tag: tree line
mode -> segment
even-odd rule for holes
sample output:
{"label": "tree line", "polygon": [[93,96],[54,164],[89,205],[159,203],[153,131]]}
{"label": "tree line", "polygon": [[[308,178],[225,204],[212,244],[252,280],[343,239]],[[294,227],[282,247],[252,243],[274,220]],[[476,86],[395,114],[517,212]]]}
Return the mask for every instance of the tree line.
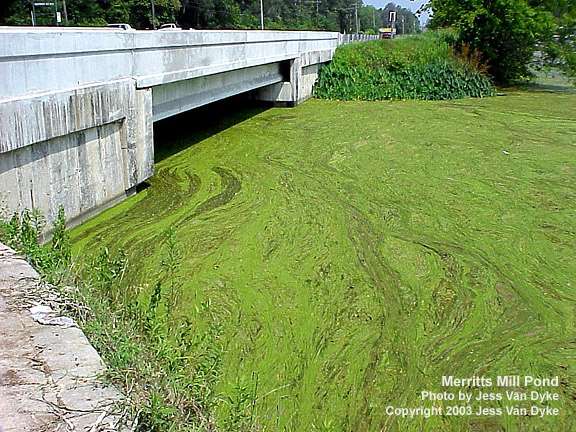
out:
{"label": "tree line", "polygon": [[[56,11],[60,12],[61,21],[60,25],[79,26],[104,26],[109,23],[127,23],[137,29],[151,29],[165,23],[176,23],[183,28],[208,29],[260,29],[260,0],[43,0],[57,5],[34,7],[36,25],[56,25]],[[399,34],[416,32],[420,31],[420,25],[416,14],[391,2],[384,9],[362,4],[362,0],[263,0],[264,21],[266,29],[321,30],[338,31],[344,33],[376,33],[380,27],[389,27],[389,11],[397,11],[396,26]],[[33,4],[40,0],[4,0],[0,6],[0,25],[31,25]]]}
{"label": "tree line", "polygon": [[535,68],[553,66],[561,69],[576,80],[576,0],[476,0],[472,1],[452,0],[430,0],[427,6],[432,12],[431,28],[451,27],[457,31],[459,44],[468,52],[479,57],[498,84],[507,84],[530,76]]}

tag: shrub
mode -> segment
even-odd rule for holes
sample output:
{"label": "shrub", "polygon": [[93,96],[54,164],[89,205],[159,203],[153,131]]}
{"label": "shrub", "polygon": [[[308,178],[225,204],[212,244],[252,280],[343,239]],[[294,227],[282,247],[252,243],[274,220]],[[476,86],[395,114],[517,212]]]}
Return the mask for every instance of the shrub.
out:
{"label": "shrub", "polygon": [[529,65],[537,48],[537,42],[542,42],[551,37],[554,27],[554,20],[552,15],[542,3],[523,0],[498,0],[478,2],[464,2],[460,0],[431,0],[429,4],[433,12],[431,27],[437,27],[451,26],[459,32],[459,41],[470,45],[473,50],[479,50],[482,54],[483,60],[488,64],[489,72],[498,84],[508,84],[516,80],[525,78],[530,76]]}
{"label": "shrub", "polygon": [[431,100],[489,96],[495,93],[491,81],[478,69],[476,62],[456,56],[448,41],[454,38],[453,34],[446,32],[437,32],[389,41],[375,41],[359,44],[352,44],[338,49],[332,63],[322,69],[314,94],[320,98],[346,100],[421,99]]}

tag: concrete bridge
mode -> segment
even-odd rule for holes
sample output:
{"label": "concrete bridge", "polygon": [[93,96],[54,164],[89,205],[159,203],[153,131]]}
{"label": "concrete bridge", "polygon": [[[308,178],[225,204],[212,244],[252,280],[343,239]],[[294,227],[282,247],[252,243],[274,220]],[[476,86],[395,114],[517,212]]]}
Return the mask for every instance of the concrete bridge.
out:
{"label": "concrete bridge", "polygon": [[153,122],[238,94],[253,90],[257,99],[293,106],[311,96],[320,66],[331,60],[337,45],[350,40],[337,33],[323,32],[238,31],[129,31],[105,29],[19,28],[0,28],[0,207],[12,212],[28,208],[39,208],[49,221],[53,220],[60,205],[64,207],[70,222],[74,224],[119,201],[135,191],[136,186],[152,176],[154,163]]}

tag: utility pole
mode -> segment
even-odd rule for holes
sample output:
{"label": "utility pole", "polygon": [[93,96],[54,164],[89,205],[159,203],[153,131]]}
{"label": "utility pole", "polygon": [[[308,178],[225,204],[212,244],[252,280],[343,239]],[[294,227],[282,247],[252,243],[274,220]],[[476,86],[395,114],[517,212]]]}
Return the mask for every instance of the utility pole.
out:
{"label": "utility pole", "polygon": [[373,13],[372,12],[373,18],[373,28],[376,29],[375,13],[375,7],[372,11]]}
{"label": "utility pole", "polygon": [[154,0],[151,0],[151,4],[152,22],[152,26],[154,30],[156,29],[155,8],[155,4]]}
{"label": "utility pole", "polygon": [[405,32],[405,28],[404,23],[405,25],[405,18],[403,14],[402,17],[402,33],[404,36]]}
{"label": "utility pole", "polygon": [[358,2],[359,1],[355,0],[355,5],[354,3],[355,9],[355,20],[356,30],[356,34],[359,34],[359,30],[358,13]]}
{"label": "utility pole", "polygon": [[68,25],[68,20],[67,9],[66,0],[62,0],[63,6],[63,14],[65,25]]}
{"label": "utility pole", "polygon": [[264,21],[263,4],[263,0],[260,0],[260,16],[261,26],[261,30],[264,30]]}

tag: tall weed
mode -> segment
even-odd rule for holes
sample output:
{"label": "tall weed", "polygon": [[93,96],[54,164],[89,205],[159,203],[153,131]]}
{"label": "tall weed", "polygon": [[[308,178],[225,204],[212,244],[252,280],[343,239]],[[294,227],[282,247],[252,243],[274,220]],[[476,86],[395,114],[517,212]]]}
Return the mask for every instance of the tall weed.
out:
{"label": "tall weed", "polygon": [[8,220],[0,221],[0,241],[23,254],[26,258],[50,284],[62,284],[67,277],[71,261],[71,243],[66,229],[64,209],[60,207],[55,221],[52,228],[52,240],[43,246],[40,242],[46,225],[45,218],[38,210],[25,210],[20,213],[16,213]]}
{"label": "tall weed", "polygon": [[[165,251],[160,261],[156,279],[151,281],[152,289],[148,296],[142,287],[130,286],[125,277],[129,263],[125,252],[103,248],[90,257],[84,257],[82,263],[73,263],[69,234],[66,230],[64,210],[60,209],[52,230],[52,240],[44,244],[40,241],[45,228],[45,220],[39,212],[26,210],[4,221],[0,220],[0,240],[23,254],[45,279],[56,285],[73,281],[78,289],[75,293],[79,305],[89,305],[91,314],[78,314],[76,318],[108,366],[107,372],[110,379],[125,390],[136,421],[135,430],[143,432],[178,431],[216,431],[214,413],[218,405],[227,403],[228,398],[216,393],[216,385],[219,380],[223,347],[220,341],[222,328],[209,300],[204,302],[197,308],[196,321],[177,313],[183,282],[180,275],[182,255],[175,230],[171,229],[164,234]],[[240,414],[235,415],[234,422],[246,422]],[[235,404],[245,406],[245,396]]]}
{"label": "tall weed", "polygon": [[322,68],[315,89],[315,96],[323,99],[354,100],[415,99],[434,100],[490,96],[494,94],[494,88],[490,80],[482,72],[482,67],[475,56],[464,48],[456,55],[450,43],[451,37],[449,32],[436,33],[429,32],[423,35],[412,36],[389,41],[382,40],[350,45],[339,48],[331,64]]}

